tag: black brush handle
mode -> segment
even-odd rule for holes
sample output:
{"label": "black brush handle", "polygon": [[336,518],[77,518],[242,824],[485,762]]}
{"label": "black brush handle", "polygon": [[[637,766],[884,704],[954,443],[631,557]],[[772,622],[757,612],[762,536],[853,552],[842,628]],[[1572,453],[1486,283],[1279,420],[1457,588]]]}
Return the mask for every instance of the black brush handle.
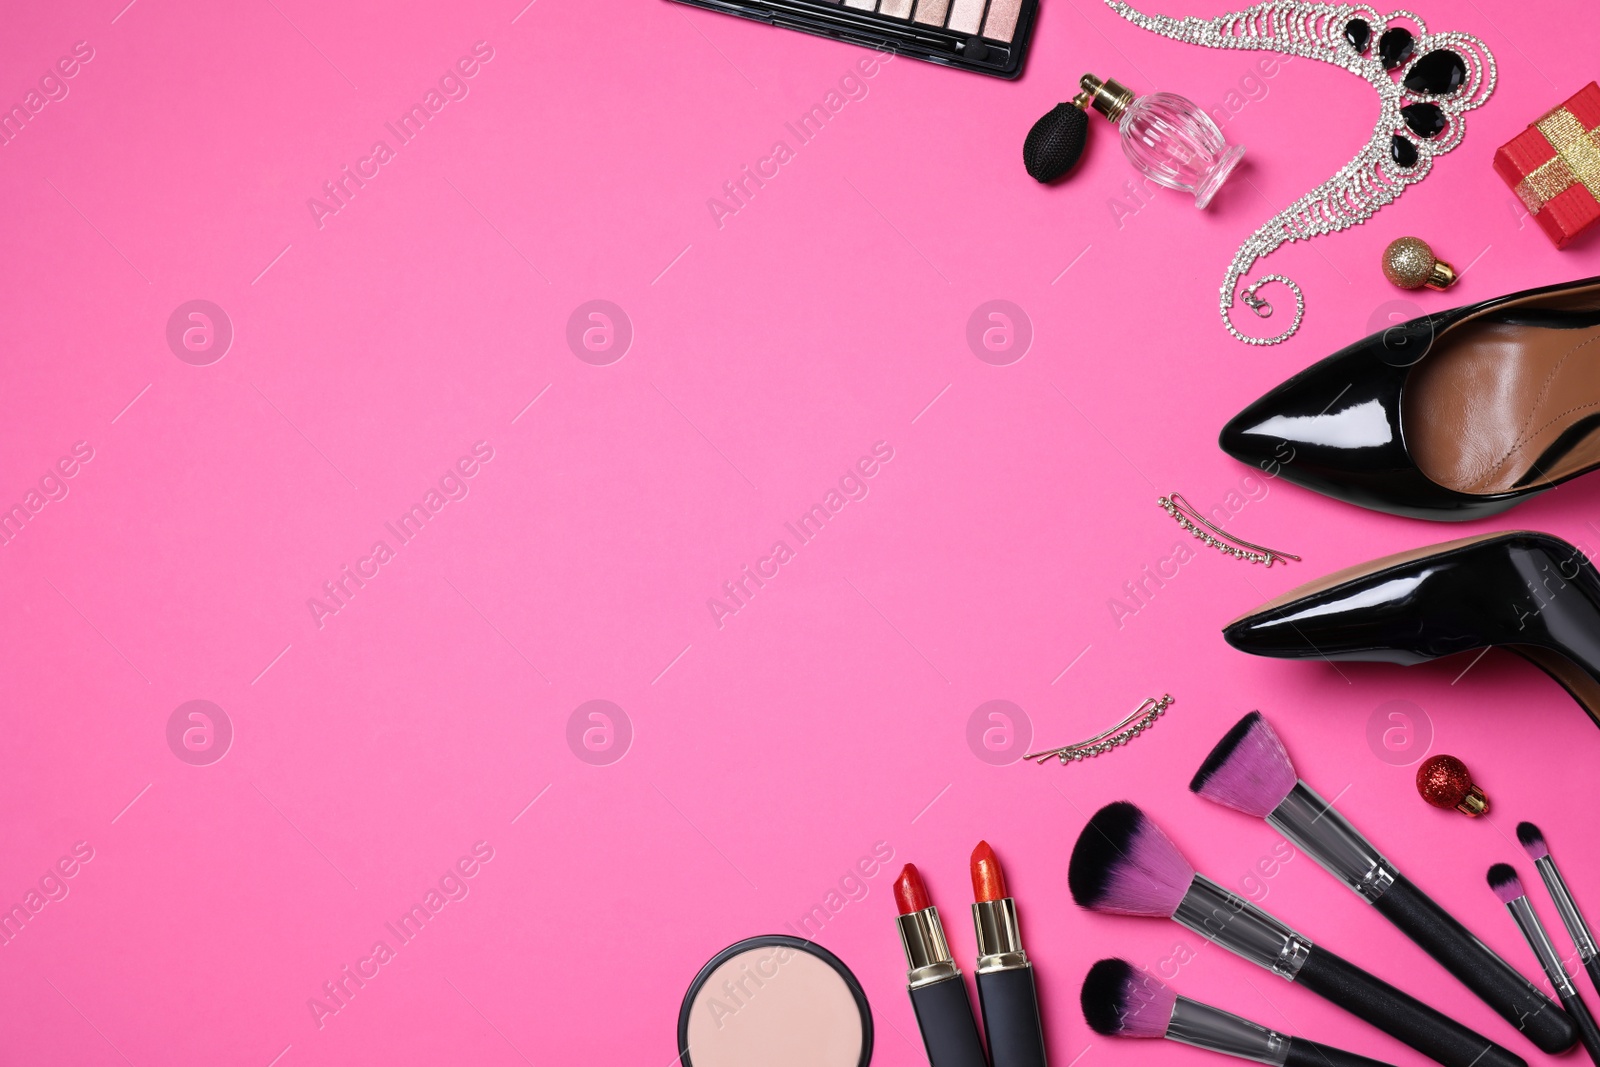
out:
{"label": "black brush handle", "polygon": [[1296,1037],[1290,1037],[1287,1057],[1282,1067],[1393,1067],[1391,1065],[1339,1049]]}
{"label": "black brush handle", "polygon": [[1294,981],[1334,1003],[1447,1067],[1527,1067],[1520,1057],[1327,950],[1313,946]]}
{"label": "black brush handle", "polygon": [[1596,989],[1600,991],[1600,956],[1595,956],[1584,961],[1584,965]]}
{"label": "black brush handle", "polygon": [[978,973],[976,979],[990,1057],[994,1067],[1047,1067],[1043,1033],[1033,967],[1024,966]]}
{"label": "black brush handle", "polygon": [[1544,1052],[1555,1054],[1569,1050],[1579,1038],[1572,1019],[1530,981],[1493,952],[1444,909],[1402,875],[1397,875],[1392,885],[1373,903],[1376,909]]}
{"label": "black brush handle", "polygon": [[985,1052],[979,1037],[965,983],[959,974],[950,978],[909,990],[928,1058],[931,1067],[987,1067]]}
{"label": "black brush handle", "polygon": [[1578,994],[1574,993],[1571,998],[1562,998],[1568,1012],[1575,1023],[1584,1047],[1593,1062],[1600,1067],[1600,1030],[1586,1005]]}

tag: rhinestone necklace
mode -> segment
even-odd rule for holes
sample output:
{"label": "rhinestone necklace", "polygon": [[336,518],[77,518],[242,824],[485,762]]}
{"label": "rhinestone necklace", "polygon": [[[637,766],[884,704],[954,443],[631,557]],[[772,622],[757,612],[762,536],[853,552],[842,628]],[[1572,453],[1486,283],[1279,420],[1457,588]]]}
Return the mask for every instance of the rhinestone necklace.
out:
{"label": "rhinestone necklace", "polygon": [[[1496,63],[1482,40],[1459,32],[1428,33],[1422,19],[1403,9],[1382,17],[1372,7],[1274,0],[1210,19],[1145,15],[1121,0],[1105,2],[1128,22],[1170,38],[1211,48],[1272,51],[1331,63],[1367,80],[1377,92],[1381,108],[1372,139],[1341,170],[1267,221],[1239,247],[1220,289],[1219,310],[1227,332],[1248,345],[1272,345],[1294,335],[1303,318],[1304,298],[1300,285],[1282,274],[1266,274],[1237,294],[1239,281],[1257,261],[1286,243],[1307,240],[1364,222],[1430,172],[1433,158],[1458,146],[1464,133],[1464,112],[1483,105],[1496,85]],[[1228,316],[1237,298],[1262,319],[1272,315],[1272,306],[1256,292],[1272,280],[1289,287],[1297,305],[1292,323],[1281,334],[1264,338],[1244,335]],[[1402,19],[1416,26],[1416,33],[1390,23]]]}

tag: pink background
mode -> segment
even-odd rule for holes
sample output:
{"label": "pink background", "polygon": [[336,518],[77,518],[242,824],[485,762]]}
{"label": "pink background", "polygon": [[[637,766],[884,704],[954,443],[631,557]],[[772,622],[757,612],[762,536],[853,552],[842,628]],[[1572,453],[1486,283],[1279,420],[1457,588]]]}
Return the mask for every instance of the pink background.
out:
{"label": "pink background", "polygon": [[[1587,801],[1600,735],[1557,685],[1507,653],[1416,668],[1277,663],[1228,650],[1219,626],[1264,599],[1334,568],[1464,532],[1355,510],[1280,483],[1258,484],[1214,446],[1222,421],[1289,373],[1398,316],[1600,272],[1600,241],[1557,254],[1489,167],[1494,147],[1594,77],[1600,13],[1555,0],[1423,5],[1435,28],[1478,33],[1500,61],[1500,88],[1430,179],[1360,230],[1288,249],[1262,265],[1300,280],[1309,304],[1301,334],[1278,349],[1247,349],[1222,333],[1214,305],[1224,265],[1249,231],[1344,163],[1369,134],[1375,100],[1363,81],[1304,60],[1246,84],[1258,56],[1193,48],[1137,31],[1091,0],[1046,0],[1026,77],[1012,84],[901,59],[881,65],[827,127],[720,229],[706,203],[872,53],[664,2],[471,2],[407,11],[387,4],[98,2],[14,7],[3,19],[0,101],[15,102],[83,40],[94,57],[0,154],[5,387],[0,393],[0,504],[20,502],[79,440],[94,454],[0,553],[7,738],[0,761],[0,903],[19,903],[78,841],[94,854],[0,952],[0,1061],[32,1064],[671,1063],[679,998],[701,964],[725,944],[799,921],[880,841],[894,860],[854,889],[817,936],[861,977],[875,1011],[879,1065],[924,1063],[905,989],[889,884],[902,861],[923,868],[964,967],[972,962],[966,856],[981,836],[1003,856],[1037,966],[1055,1064],[1203,1062],[1201,1052],[1108,1042],[1087,1032],[1075,1003],[1082,972],[1106,953],[1156,968],[1194,937],[1166,923],[1084,915],[1066,895],[1067,853],[1089,812],[1127,796],[1157,815],[1198,865],[1331,946],[1538,1062],[1534,1049],[1304,856],[1261,875],[1276,839],[1264,826],[1186,795],[1186,778],[1228,724],[1258,706],[1280,726],[1301,771],[1468,925],[1528,972],[1534,963],[1481,877],[1492,860],[1524,861],[1510,833],[1519,817],[1541,822],[1583,901],[1600,918],[1600,860]],[[1219,107],[1248,164],[1203,215],[1175,192],[1128,200],[1129,169],[1105,123],[1070,182],[1039,188],[1017,159],[1025,130],[1088,70]],[[1422,1058],[1300,990],[1207,947],[1172,984],[1262,1022],[1404,1065]],[[1178,697],[1170,716],[1127,751],[1074,767],[991,766],[968,747],[968,719],[990,699],[1020,704],[1041,747],[1086,737],[1163,690]],[[1202,553],[1120,626],[1108,604],[1179,541],[1154,497],[1177,489],[1206,509],[1236,494],[1232,529],[1307,560],[1269,571]],[[480,40],[493,52],[453,101],[320,228],[307,205]],[[454,500],[320,628],[306,602],[361,558],[478,441],[493,453]],[[321,1025],[307,1002],[371,949],[479,841],[493,853],[421,933]],[[1429,750],[1465,758],[1496,806],[1478,823],[1422,805],[1408,765]],[[1585,478],[1476,530],[1523,524],[1600,546],[1600,479]],[[1399,294],[1378,273],[1379,250],[1402,233],[1422,236],[1467,275],[1451,294]],[[1032,322],[1032,347],[1008,367],[980,362],[964,338],[969,315],[991,298],[1015,302]],[[216,302],[236,332],[224,359],[195,367],[167,347],[168,316],[193,298]],[[168,745],[167,721],[188,700],[214,701],[235,731],[225,759],[191,766]],[[620,361],[592,366],[567,346],[568,317],[593,298],[622,307],[634,336]],[[879,441],[894,455],[810,545],[784,531]],[[795,556],[720,628],[706,602],[782,538]],[[594,698],[623,708],[632,746],[594,753],[568,742],[568,718]],[[1367,727],[1397,708],[1412,718],[1411,749],[1382,760]]]}

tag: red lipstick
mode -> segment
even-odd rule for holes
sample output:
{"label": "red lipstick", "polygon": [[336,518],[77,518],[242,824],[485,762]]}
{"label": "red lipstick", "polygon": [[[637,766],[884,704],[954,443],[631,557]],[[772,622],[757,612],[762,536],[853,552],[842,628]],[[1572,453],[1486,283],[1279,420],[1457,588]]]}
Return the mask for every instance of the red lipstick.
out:
{"label": "red lipstick", "polygon": [[971,874],[975,901],[981,903],[998,901],[1008,896],[1003,872],[991,846],[985,841],[980,841],[973,851],[970,862]]}
{"label": "red lipstick", "polygon": [[1008,893],[1004,874],[993,848],[985,841],[980,841],[971,855],[970,866],[975,901],[973,909],[978,955],[976,978],[993,1067],[1047,1067],[1035,978],[1021,941],[1015,901]]}
{"label": "red lipstick", "polygon": [[898,928],[908,964],[908,990],[931,1067],[989,1067],[964,982],[951,954],[937,909],[933,906],[925,883],[914,865],[907,863],[894,884]]}
{"label": "red lipstick", "polygon": [[899,915],[904,916],[932,907],[931,900],[919,871],[913,864],[906,864],[894,884],[894,894]]}

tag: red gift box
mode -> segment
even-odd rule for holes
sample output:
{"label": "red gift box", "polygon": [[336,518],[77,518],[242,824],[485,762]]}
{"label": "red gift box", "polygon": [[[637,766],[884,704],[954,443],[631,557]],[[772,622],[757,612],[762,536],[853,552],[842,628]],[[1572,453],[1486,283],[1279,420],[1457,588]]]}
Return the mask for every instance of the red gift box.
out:
{"label": "red gift box", "polygon": [[1496,152],[1493,165],[1559,249],[1600,218],[1600,87],[1593,81],[1561,105],[1543,116]]}

